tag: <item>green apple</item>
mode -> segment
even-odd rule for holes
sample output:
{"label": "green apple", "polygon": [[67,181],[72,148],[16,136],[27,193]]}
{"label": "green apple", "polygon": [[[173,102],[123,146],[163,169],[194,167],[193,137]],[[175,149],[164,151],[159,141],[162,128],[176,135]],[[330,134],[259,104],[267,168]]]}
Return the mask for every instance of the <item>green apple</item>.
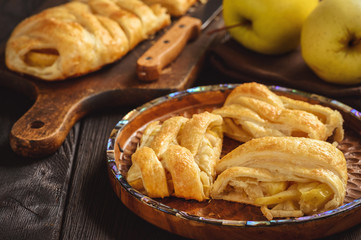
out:
{"label": "green apple", "polygon": [[361,0],[322,0],[319,5],[309,16],[306,20],[302,29],[301,36],[301,50],[303,58],[307,64],[314,72],[317,76],[326,81],[341,84],[353,84],[361,82]]}
{"label": "green apple", "polygon": [[245,47],[257,52],[265,54],[280,54],[288,52],[299,46],[301,29],[304,22],[307,17],[314,9],[318,4],[318,0],[223,0],[223,16],[225,25],[231,36]]}

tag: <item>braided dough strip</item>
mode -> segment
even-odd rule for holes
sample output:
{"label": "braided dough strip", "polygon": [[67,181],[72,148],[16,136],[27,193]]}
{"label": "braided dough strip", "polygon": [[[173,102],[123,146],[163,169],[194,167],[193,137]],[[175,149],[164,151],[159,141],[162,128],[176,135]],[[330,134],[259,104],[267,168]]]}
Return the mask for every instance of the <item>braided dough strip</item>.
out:
{"label": "braided dough strip", "polygon": [[158,5],[149,6],[138,0],[125,1],[117,0],[89,0],[87,1],[74,1],[45,10],[26,19],[16,26],[7,43],[5,53],[7,67],[11,70],[31,75],[46,81],[61,80],[86,74],[97,70],[104,66],[121,58],[136,45],[160,29],[170,24],[170,16],[166,13],[166,9]]}
{"label": "braided dough strip", "polygon": [[291,99],[283,96],[279,96],[272,92],[264,85],[252,82],[240,85],[233,90],[227,98],[222,108],[214,109],[213,113],[222,115],[224,122],[224,133],[228,136],[241,142],[245,142],[255,138],[270,136],[285,136],[306,137],[321,140],[326,140],[332,136],[334,141],[341,142],[344,136],[343,123],[343,119],[341,115],[338,111],[319,105],[315,105],[305,102]]}
{"label": "braided dough strip", "polygon": [[[166,173],[166,178],[154,176],[158,181],[162,181],[163,186],[167,185],[169,195],[187,199],[194,199],[198,201],[202,201],[209,198],[209,192],[215,177],[215,172],[214,168],[219,159],[221,152],[223,135],[222,134],[222,118],[218,115],[212,114],[208,112],[204,112],[199,114],[194,114],[191,119],[179,116],[173,117],[168,119],[162,123],[158,121],[151,122],[146,128],[141,139],[139,147],[132,156],[133,163],[128,172],[127,179],[131,186],[147,195],[155,197],[166,197],[164,195],[152,190],[148,185],[152,185],[154,179],[148,181],[146,177],[156,172],[152,167],[158,169],[161,165]],[[145,148],[153,153],[149,156],[153,156],[151,162],[148,157],[143,158],[138,152],[143,152]],[[139,167],[147,164],[148,168]],[[155,156],[158,161],[153,161]]]}
{"label": "braided dough strip", "polygon": [[197,0],[142,0],[148,4],[153,4],[157,3],[160,4],[166,8],[170,15],[171,14],[173,16],[180,16],[184,15],[191,6],[197,2]]}

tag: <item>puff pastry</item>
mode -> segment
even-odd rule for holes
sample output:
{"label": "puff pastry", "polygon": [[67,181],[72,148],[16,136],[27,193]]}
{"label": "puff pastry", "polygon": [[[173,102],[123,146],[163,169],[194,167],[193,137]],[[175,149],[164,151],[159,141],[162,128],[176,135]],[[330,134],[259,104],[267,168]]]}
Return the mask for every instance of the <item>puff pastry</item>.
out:
{"label": "puff pastry", "polygon": [[[135,15],[141,20],[143,33],[145,38],[153,34],[160,29],[166,26],[170,23],[170,16],[166,13],[166,9],[159,4],[154,4],[148,5],[139,0],[111,0],[114,2],[120,7],[131,13]],[[90,1],[92,0],[87,0]]]}
{"label": "puff pastry", "polygon": [[224,122],[224,133],[231,138],[243,142],[256,138],[268,136],[285,136],[306,137],[321,140],[326,140],[332,137],[332,140],[338,142],[342,141],[344,135],[342,115],[338,111],[319,105],[315,105],[299,100],[294,100],[284,96],[279,96],[272,92],[264,85],[252,82],[242,84],[237,87],[230,93],[222,107],[213,111],[213,113],[222,115]]}
{"label": "puff pastry", "polygon": [[127,38],[129,44],[129,49],[133,48],[146,37],[142,28],[142,23],[140,19],[134,14],[118,6],[116,2],[111,0],[89,0],[85,1],[89,6],[93,9],[94,13],[107,17],[113,20],[118,23],[120,27],[124,32]]}
{"label": "puff pastry", "polygon": [[81,75],[98,70],[100,68],[121,58],[138,43],[166,25],[170,24],[170,16],[166,13],[166,9],[158,5],[149,6],[137,0],[128,1],[112,0],[89,0],[87,1],[74,1],[55,7],[47,9],[26,19],[16,26],[7,43],[5,53],[7,67],[11,70],[31,75],[41,79],[51,81],[64,79]]}
{"label": "puff pastry", "polygon": [[[127,176],[127,180],[131,186],[145,194],[154,197],[159,197],[174,196],[187,199],[194,199],[198,201],[202,201],[209,198],[210,187],[214,180],[215,176],[215,166],[220,157],[222,146],[223,133],[222,128],[222,118],[218,115],[207,112],[195,114],[190,119],[180,116],[172,117],[163,122],[157,121],[151,122],[144,131],[138,148],[132,156],[132,165],[129,170]],[[159,189],[154,189],[155,182],[159,182]]]}
{"label": "puff pastry", "polygon": [[264,137],[251,140],[241,145],[223,157],[216,166],[218,176],[211,190],[211,197],[215,199],[221,199],[260,206],[263,213],[269,220],[280,217],[299,217],[333,209],[342,205],[346,193],[347,175],[346,161],[343,153],[330,143],[323,141],[306,138],[292,137]]}
{"label": "puff pastry", "polygon": [[223,121],[221,117],[217,115],[206,112],[200,114],[196,114],[185,124],[183,129],[180,135],[180,145],[190,150],[196,162],[201,170],[207,174],[208,181],[208,185],[212,184],[215,177],[215,166],[219,159],[222,150],[223,134],[222,125]]}
{"label": "puff pastry", "polygon": [[142,0],[148,4],[151,4],[158,3],[165,7],[172,16],[181,16],[185,14],[189,8],[197,2],[197,0]]}

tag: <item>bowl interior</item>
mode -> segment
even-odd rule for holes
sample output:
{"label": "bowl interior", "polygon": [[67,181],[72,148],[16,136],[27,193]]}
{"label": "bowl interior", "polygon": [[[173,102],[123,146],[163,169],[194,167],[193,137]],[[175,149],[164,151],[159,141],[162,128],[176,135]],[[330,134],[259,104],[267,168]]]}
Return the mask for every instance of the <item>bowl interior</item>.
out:
{"label": "bowl interior", "polygon": [[[136,199],[140,200],[157,210],[173,215],[212,224],[224,224],[238,226],[277,225],[298,222],[310,221],[332,216],[359,206],[361,202],[361,155],[360,136],[361,130],[360,113],[354,109],[337,101],[316,95],[271,85],[270,89],[277,94],[312,103],[327,106],[340,111],[344,118],[345,139],[337,146],[346,156],[349,177],[344,205],[336,209],[315,215],[289,219],[277,219],[268,222],[262,214],[259,208],[249,205],[219,200],[213,200],[205,202],[201,202],[170,197],[162,199],[152,199],[139,193],[126,182],[125,177],[131,164],[131,155],[136,149],[144,129],[149,122],[156,120],[164,120],[172,116],[181,115],[189,118],[195,113],[206,111],[211,111],[215,108],[222,106],[227,96],[237,84],[222,85],[199,87],[171,94],[154,100],[128,113],[115,127],[108,142],[108,166],[117,184],[123,188]],[[241,144],[231,139],[225,137],[222,152],[222,156]]]}

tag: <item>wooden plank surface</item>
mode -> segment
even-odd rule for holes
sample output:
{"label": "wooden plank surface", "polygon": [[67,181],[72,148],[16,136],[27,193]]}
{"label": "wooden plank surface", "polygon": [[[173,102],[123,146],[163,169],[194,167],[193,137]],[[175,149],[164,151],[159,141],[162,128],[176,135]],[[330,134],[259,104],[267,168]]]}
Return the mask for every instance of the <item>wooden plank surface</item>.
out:
{"label": "wooden plank surface", "polygon": [[10,149],[9,142],[9,134],[11,126],[16,120],[29,106],[30,102],[23,96],[19,95],[19,93],[8,89],[1,89],[0,94],[0,137],[1,135],[0,147],[0,239],[44,239],[44,237],[51,239],[58,239],[61,227],[62,221],[70,179],[71,167],[73,164],[75,149],[79,132],[79,123],[70,132],[64,145],[59,149],[57,153],[48,158],[40,159],[26,159],[18,156]]}
{"label": "wooden plank surface", "polygon": [[111,187],[107,173],[106,166],[105,150],[108,136],[118,120],[120,120],[125,112],[121,109],[115,109],[107,113],[93,114],[82,121],[82,133],[79,139],[79,144],[76,159],[74,166],[73,184],[68,195],[68,202],[61,235],[65,239],[149,239],[149,235],[154,239],[180,239],[180,238],[155,227],[144,221],[128,210],[116,196]]}

